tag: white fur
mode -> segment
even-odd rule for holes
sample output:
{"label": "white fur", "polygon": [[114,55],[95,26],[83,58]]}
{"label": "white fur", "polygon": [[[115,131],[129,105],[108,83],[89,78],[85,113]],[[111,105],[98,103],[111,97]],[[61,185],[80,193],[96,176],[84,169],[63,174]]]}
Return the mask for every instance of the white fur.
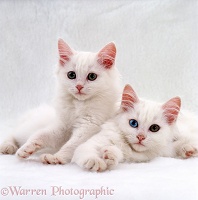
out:
{"label": "white fur", "polygon": [[[184,110],[182,110],[179,115],[177,122],[177,126],[179,130],[178,134],[175,135],[175,139],[174,146],[176,153],[177,156],[182,158],[186,158],[194,156],[198,156],[198,117],[194,114],[188,111]],[[189,154],[188,156],[186,155]]]}
{"label": "white fur", "polygon": [[[120,110],[118,114],[103,125],[101,131],[76,149],[72,161],[76,163],[83,168],[94,171],[102,171],[116,166],[120,162],[146,162],[158,156],[175,157],[180,157],[187,158],[186,151],[193,151],[191,156],[197,156],[198,142],[192,137],[193,133],[197,139],[198,137],[198,126],[196,123],[196,118],[187,113],[184,115],[180,115],[178,121],[171,124],[167,124],[166,118],[163,112],[162,104],[157,104],[159,103],[144,100],[140,100],[139,102],[134,104],[134,108],[126,111]],[[162,128],[157,132],[153,132],[149,131],[149,127],[153,124],[157,124]],[[136,119],[139,124],[138,128],[134,128],[129,125],[129,119]],[[137,144],[139,142],[136,136],[141,133],[147,138],[141,142],[144,146]],[[187,133],[189,137],[186,137]]]}
{"label": "white fur", "polygon": [[17,121],[17,125],[13,128],[12,132],[8,133],[8,137],[6,141],[0,146],[0,153],[7,154],[15,154],[18,148],[22,146],[28,139],[31,135],[32,135],[37,131],[44,128],[55,121],[56,117],[55,110],[52,106],[45,105],[42,105],[37,108],[31,110],[26,113],[20,118]]}
{"label": "white fur", "polygon": [[[43,111],[37,110],[30,115],[30,117],[26,116],[15,133],[13,138],[10,139],[0,147],[1,153],[10,153],[9,151],[5,151],[5,147],[11,149],[15,146],[20,147],[16,154],[21,158],[26,158],[37,151],[44,148],[49,147],[56,149],[60,149],[55,155],[45,154],[41,156],[42,162],[52,164],[65,163],[70,162],[74,151],[77,146],[89,138],[100,130],[100,125],[115,114],[116,106],[119,96],[119,84],[120,76],[114,65],[108,70],[97,62],[98,54],[85,52],[74,52],[69,61],[63,66],[59,65],[57,71],[57,78],[58,82],[57,87],[57,92],[55,100],[55,109],[50,107],[46,110],[42,107]],[[94,81],[88,81],[86,76],[90,73],[96,73],[98,78]],[[70,71],[76,71],[76,79],[69,79],[66,74]],[[82,90],[83,95],[77,94],[78,90],[75,86],[79,84],[84,86]],[[11,153],[15,153],[16,148],[12,151]]]}

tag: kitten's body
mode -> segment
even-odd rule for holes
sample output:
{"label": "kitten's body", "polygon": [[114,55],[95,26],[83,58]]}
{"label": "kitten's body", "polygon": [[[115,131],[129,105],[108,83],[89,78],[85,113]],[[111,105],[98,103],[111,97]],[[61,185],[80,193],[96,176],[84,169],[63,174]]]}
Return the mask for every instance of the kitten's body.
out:
{"label": "kitten's body", "polygon": [[[52,164],[65,163],[70,162],[75,148],[80,144],[85,141],[100,130],[100,126],[115,113],[117,103],[119,96],[119,74],[117,70],[114,66],[114,61],[116,53],[115,45],[111,43],[106,46],[98,53],[74,52],[64,41],[60,40],[59,45],[60,63],[57,72],[58,82],[57,89],[57,93],[55,101],[55,109],[51,108],[48,109],[48,114],[43,113],[39,120],[35,120],[35,115],[38,110],[33,113],[30,120],[34,122],[33,123],[28,120],[26,124],[18,126],[22,133],[27,131],[26,135],[31,136],[24,145],[23,139],[19,136],[14,136],[14,145],[16,148],[7,152],[8,153],[15,153],[17,146],[23,145],[17,152],[17,155],[21,158],[26,158],[37,151],[46,147],[51,147],[55,149],[60,149],[55,155],[45,154],[41,156],[42,162]],[[6,153],[6,149],[10,146],[4,143],[0,150],[2,153]],[[46,119],[42,118],[46,115]]]}
{"label": "kitten's body", "polygon": [[[76,162],[80,166],[87,169],[95,171],[102,171],[115,166],[120,162],[146,162],[158,156],[179,157],[187,158],[189,152],[193,153],[189,156],[196,156],[197,154],[195,147],[198,148],[198,141],[196,142],[190,135],[187,140],[186,134],[190,124],[185,122],[185,118],[190,116],[183,117],[182,114],[177,125],[176,121],[180,106],[180,99],[176,98],[172,99],[165,104],[157,104],[159,103],[143,100],[139,100],[133,90],[128,86],[126,86],[123,95],[121,108],[117,115],[104,124],[101,131],[76,149],[72,162]],[[131,127],[129,123],[129,119],[136,119],[138,123],[138,127]],[[155,132],[150,131],[151,125],[159,125],[160,129]],[[198,127],[195,123],[193,128],[197,138]],[[181,129],[177,129],[179,125]]]}
{"label": "kitten's body", "polygon": [[194,114],[190,112],[182,109],[178,117],[177,122],[178,131],[176,135],[175,133],[174,140],[175,140],[174,144],[174,148],[176,155],[177,156],[181,158],[187,158],[193,156],[197,156],[198,154],[198,117]]}
{"label": "kitten's body", "polygon": [[0,145],[0,153],[7,154],[14,154],[20,146],[21,147],[29,138],[29,137],[33,135],[37,131],[47,127],[51,124],[56,120],[56,114],[55,110],[53,106],[45,105],[40,105],[39,107],[29,110],[18,119],[16,120],[15,124],[12,125],[12,130],[9,134],[8,132],[8,137],[4,143]]}

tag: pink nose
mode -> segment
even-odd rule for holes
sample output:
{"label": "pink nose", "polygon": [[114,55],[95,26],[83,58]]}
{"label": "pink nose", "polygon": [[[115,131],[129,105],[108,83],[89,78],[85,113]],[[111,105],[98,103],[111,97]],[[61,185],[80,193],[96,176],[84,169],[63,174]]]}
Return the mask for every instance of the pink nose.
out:
{"label": "pink nose", "polygon": [[81,85],[77,85],[76,87],[79,91],[84,88],[83,87],[82,85]]}
{"label": "pink nose", "polygon": [[136,136],[140,142],[145,139],[145,136],[141,134],[140,134]]}

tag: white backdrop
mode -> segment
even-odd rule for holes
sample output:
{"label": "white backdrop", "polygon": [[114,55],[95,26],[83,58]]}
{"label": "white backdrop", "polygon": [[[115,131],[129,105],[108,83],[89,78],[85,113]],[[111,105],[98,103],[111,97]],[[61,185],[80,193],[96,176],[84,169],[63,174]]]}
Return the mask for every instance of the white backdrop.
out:
{"label": "white backdrop", "polygon": [[[54,93],[54,77],[53,73],[58,59],[57,41],[60,36],[76,50],[96,52],[111,40],[117,44],[117,57],[116,64],[123,77],[123,85],[130,82],[140,96],[159,101],[165,101],[177,95],[181,96],[184,107],[198,113],[198,86],[197,82],[198,74],[198,1],[194,0],[102,0],[98,1],[92,0],[42,0],[38,1],[22,0],[0,0],[0,127],[1,141],[4,134],[4,122],[19,115],[28,109],[36,106],[44,102],[50,102]],[[53,180],[56,184],[60,183],[53,174],[57,173],[62,185],[67,181],[76,181],[79,187],[83,185],[80,178],[87,179],[88,176],[94,182],[88,183],[97,186],[96,179],[100,184],[108,183],[117,189],[117,200],[132,194],[130,186],[135,188],[134,199],[183,199],[194,200],[198,198],[195,188],[196,180],[192,180],[196,172],[194,167],[198,160],[181,161],[168,159],[160,159],[152,163],[132,166],[124,165],[115,172],[100,175],[84,173],[76,167],[54,166],[49,168],[32,163],[20,162],[13,157],[7,156],[0,159],[1,163],[1,180],[4,180],[4,184],[18,184],[29,185],[34,184],[19,178],[21,176],[33,180],[37,186],[47,184]],[[13,165],[17,168],[10,167],[8,173],[12,175],[13,182],[7,178],[6,170],[9,165]],[[154,177],[155,194],[151,192],[153,183],[150,177]],[[120,181],[124,176],[126,189],[122,192],[124,184]],[[30,168],[30,174],[34,172],[35,178],[28,176]],[[166,169],[166,175],[162,173],[164,165]],[[73,178],[68,180],[68,175],[73,176]],[[173,187],[173,194],[168,186]],[[20,175],[19,177],[15,176],[15,171]],[[116,177],[120,177],[116,183]],[[147,191],[141,194],[142,190]],[[48,177],[48,173],[53,177]],[[138,188],[135,187],[138,183]],[[41,181],[35,180],[37,178]]]}
{"label": "white backdrop", "polygon": [[23,0],[19,1],[10,0],[12,1],[0,0],[0,7],[0,111],[0,120],[8,119],[42,102],[49,102],[53,96],[54,88],[54,81],[53,72],[58,59],[57,40],[60,37],[69,43],[71,47],[77,50],[97,52],[101,48],[107,43],[111,41],[115,42],[117,46],[117,65],[123,77],[123,85],[126,83],[131,83],[140,96],[159,101],[165,101],[174,96],[178,95],[182,97],[183,106],[192,110],[198,112],[198,86],[197,82],[198,72],[198,61],[197,57],[198,51],[198,2],[195,0],[146,0],[137,1],[133,0],[104,0],[100,1],[82,0],[58,0],[54,1],[50,0],[32,1]]}

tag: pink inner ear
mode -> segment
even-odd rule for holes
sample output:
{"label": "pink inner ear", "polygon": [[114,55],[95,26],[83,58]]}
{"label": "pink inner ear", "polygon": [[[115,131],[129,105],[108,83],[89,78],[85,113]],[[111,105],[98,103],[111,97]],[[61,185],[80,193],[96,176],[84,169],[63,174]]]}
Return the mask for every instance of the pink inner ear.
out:
{"label": "pink inner ear", "polygon": [[172,125],[171,124],[176,121],[180,110],[181,104],[181,99],[178,97],[176,97],[171,99],[161,107],[164,109],[164,116],[165,116],[168,123],[168,124]]}
{"label": "pink inner ear", "polygon": [[64,66],[65,63],[70,60],[70,58],[73,54],[72,49],[61,39],[59,39],[58,42],[59,57],[59,61],[60,65]]}
{"label": "pink inner ear", "polygon": [[134,108],[134,104],[140,101],[139,100],[139,99],[132,87],[130,85],[126,85],[124,88],[123,95],[122,94],[122,99],[121,108],[125,111],[127,111],[129,109]]}
{"label": "pink inner ear", "polygon": [[111,68],[115,61],[116,52],[116,48],[114,43],[110,43],[108,44],[101,50],[100,51],[98,54],[98,63],[108,69]]}

